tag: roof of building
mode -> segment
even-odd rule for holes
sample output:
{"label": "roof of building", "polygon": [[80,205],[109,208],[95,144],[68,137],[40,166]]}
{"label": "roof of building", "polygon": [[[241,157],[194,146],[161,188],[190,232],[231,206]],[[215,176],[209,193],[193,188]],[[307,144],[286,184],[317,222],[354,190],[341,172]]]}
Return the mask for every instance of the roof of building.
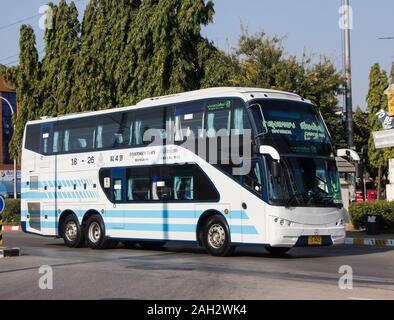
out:
{"label": "roof of building", "polygon": [[0,78],[0,92],[15,92],[15,90],[11,85],[7,84],[3,78]]}

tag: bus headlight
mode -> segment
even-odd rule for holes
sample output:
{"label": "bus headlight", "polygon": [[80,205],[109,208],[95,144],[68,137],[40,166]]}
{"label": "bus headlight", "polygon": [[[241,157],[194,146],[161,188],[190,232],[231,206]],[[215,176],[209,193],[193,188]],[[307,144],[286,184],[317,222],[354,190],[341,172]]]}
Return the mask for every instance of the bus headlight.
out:
{"label": "bus headlight", "polygon": [[291,227],[293,223],[294,222],[285,219],[277,218],[278,217],[274,218],[274,222],[276,223],[280,223],[279,224],[281,227],[286,226]]}

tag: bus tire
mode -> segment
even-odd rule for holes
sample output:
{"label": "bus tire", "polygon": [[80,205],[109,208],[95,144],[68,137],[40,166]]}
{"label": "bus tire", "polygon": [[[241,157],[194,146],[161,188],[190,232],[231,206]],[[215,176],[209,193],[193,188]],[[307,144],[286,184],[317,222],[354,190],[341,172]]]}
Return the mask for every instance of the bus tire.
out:
{"label": "bus tire", "polygon": [[80,225],[77,217],[73,214],[71,214],[66,217],[62,223],[61,228],[61,235],[63,239],[66,246],[71,248],[75,248],[82,247],[84,243],[84,236],[83,231],[81,225]]}
{"label": "bus tire", "polygon": [[163,247],[166,243],[165,241],[143,241],[139,242],[140,247],[144,249],[159,249]]}
{"label": "bus tire", "polygon": [[230,233],[228,225],[224,217],[220,215],[212,215],[207,221],[204,226],[202,235],[203,239],[203,243],[206,249],[211,255],[216,256],[229,256],[233,254],[235,247],[231,245]]}
{"label": "bus tire", "polygon": [[95,249],[109,249],[113,248],[117,246],[117,241],[106,239],[105,234],[105,228],[104,223],[102,219],[99,215],[92,215],[86,222],[85,232],[85,236],[88,247]]}
{"label": "bus tire", "polygon": [[287,247],[273,247],[269,246],[265,248],[267,251],[273,255],[282,255],[288,252],[291,248]]}

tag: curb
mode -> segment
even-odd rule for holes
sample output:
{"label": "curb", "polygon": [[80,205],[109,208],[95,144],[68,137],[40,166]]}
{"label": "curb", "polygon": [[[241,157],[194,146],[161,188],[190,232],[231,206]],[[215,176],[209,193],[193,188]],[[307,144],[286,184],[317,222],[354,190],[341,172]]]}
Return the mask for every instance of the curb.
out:
{"label": "curb", "polygon": [[3,226],[2,229],[4,231],[22,231],[21,226]]}
{"label": "curb", "polygon": [[394,247],[394,240],[392,239],[382,239],[364,238],[346,238],[345,240],[345,244],[350,245],[360,246],[364,245],[368,246],[387,247]]}

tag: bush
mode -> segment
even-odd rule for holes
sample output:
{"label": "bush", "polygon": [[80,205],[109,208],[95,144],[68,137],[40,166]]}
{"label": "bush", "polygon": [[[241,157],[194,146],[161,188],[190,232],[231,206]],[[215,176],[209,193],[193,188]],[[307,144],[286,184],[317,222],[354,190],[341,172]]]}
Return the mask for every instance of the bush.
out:
{"label": "bush", "polygon": [[349,213],[352,223],[355,228],[365,228],[367,220],[367,215],[378,215],[382,217],[383,227],[385,228],[394,229],[394,202],[380,201],[372,201],[370,202],[358,203],[356,202],[351,204],[349,208]]}
{"label": "bush", "polygon": [[3,225],[19,225],[20,223],[20,199],[6,199],[5,206],[5,208],[2,214],[3,220]]}

